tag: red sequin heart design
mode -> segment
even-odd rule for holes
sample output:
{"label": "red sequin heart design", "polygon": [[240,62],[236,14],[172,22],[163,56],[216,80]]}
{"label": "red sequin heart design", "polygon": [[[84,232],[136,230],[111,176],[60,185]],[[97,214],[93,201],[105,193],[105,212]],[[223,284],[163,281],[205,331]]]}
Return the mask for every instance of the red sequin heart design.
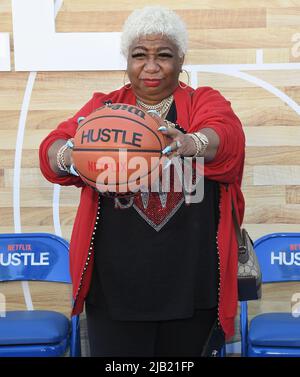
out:
{"label": "red sequin heart design", "polygon": [[150,192],[145,194],[147,203],[146,206],[143,202],[142,194],[140,193],[135,196],[133,206],[136,210],[144,219],[144,220],[156,230],[159,231],[172,217],[177,211],[180,207],[184,201],[184,196],[182,191],[178,192],[174,191],[174,177],[172,172],[170,179],[170,192],[164,193],[154,192]]}

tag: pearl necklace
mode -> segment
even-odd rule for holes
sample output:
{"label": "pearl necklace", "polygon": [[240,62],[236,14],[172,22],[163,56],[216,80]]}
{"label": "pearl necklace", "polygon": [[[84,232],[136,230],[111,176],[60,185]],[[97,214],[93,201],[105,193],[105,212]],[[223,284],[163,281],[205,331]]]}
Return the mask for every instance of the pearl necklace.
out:
{"label": "pearl necklace", "polygon": [[170,107],[173,101],[173,95],[170,96],[164,99],[159,103],[155,105],[149,105],[145,103],[138,98],[137,98],[136,102],[138,106],[143,108],[147,110],[154,110],[158,112],[161,118],[165,114],[166,114]]}

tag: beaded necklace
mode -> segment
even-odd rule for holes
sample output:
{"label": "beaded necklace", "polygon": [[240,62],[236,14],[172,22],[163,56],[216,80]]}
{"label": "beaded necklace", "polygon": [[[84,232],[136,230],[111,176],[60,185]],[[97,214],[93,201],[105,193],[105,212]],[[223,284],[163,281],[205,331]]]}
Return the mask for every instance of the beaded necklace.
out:
{"label": "beaded necklace", "polygon": [[138,98],[137,98],[136,102],[138,106],[148,111],[149,110],[153,110],[157,111],[160,117],[164,119],[164,115],[166,115],[173,101],[173,95],[170,96],[164,99],[159,103],[155,105],[149,105],[145,103]]}

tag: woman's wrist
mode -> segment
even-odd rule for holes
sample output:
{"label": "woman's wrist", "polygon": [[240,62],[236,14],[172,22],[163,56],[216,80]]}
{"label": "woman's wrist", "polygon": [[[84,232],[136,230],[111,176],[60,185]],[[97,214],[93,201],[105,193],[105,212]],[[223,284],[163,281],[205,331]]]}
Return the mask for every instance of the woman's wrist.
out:
{"label": "woman's wrist", "polygon": [[66,150],[69,148],[67,144],[63,144],[59,149],[56,156],[56,160],[57,166],[60,171],[69,172],[69,164],[66,156],[65,155]]}
{"label": "woman's wrist", "polygon": [[59,149],[56,156],[56,161],[58,169],[62,172],[65,172],[69,174],[75,175],[79,176],[72,162],[72,156],[73,143],[71,139],[69,139]]}
{"label": "woman's wrist", "polygon": [[207,136],[200,132],[196,132],[194,133],[188,133],[187,135],[192,138],[195,144],[195,146],[196,150],[194,155],[192,156],[193,158],[200,157],[204,157],[206,149],[207,149],[209,142]]}

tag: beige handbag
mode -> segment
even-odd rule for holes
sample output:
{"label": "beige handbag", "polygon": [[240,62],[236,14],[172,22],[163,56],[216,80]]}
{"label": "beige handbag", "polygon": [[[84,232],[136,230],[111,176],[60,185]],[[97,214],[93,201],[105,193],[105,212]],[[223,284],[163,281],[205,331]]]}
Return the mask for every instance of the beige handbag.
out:
{"label": "beige handbag", "polygon": [[238,223],[236,214],[235,209],[232,202],[232,210],[234,225],[238,243],[238,297],[239,301],[256,300],[261,298],[261,293],[262,275],[258,260],[254,249],[253,242],[245,228],[241,229]]}

